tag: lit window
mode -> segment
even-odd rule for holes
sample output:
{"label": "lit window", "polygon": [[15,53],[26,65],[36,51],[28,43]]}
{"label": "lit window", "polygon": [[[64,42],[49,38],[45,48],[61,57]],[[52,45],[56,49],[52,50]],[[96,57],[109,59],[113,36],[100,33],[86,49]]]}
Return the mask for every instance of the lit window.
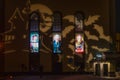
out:
{"label": "lit window", "polygon": [[39,34],[39,28],[40,18],[38,13],[37,12],[33,12],[30,16],[30,20],[29,24],[30,30],[30,52],[33,53],[39,53],[39,41],[40,43],[39,39],[40,35]]}
{"label": "lit window", "polygon": [[53,15],[53,28],[52,29],[53,33],[52,37],[53,35],[52,39],[53,41],[52,42],[53,48],[53,52],[54,54],[61,53],[61,40],[62,42],[61,37],[61,29],[62,23],[61,25],[62,21],[61,23],[62,18],[61,14],[59,12],[55,12]]}

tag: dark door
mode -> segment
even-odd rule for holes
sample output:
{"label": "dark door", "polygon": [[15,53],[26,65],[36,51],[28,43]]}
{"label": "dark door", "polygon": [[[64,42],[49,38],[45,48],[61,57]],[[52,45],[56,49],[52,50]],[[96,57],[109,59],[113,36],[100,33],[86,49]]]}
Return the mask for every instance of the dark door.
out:
{"label": "dark door", "polygon": [[108,76],[108,64],[103,64],[103,74],[104,76]]}
{"label": "dark door", "polygon": [[95,67],[95,74],[96,76],[100,76],[100,64],[96,64]]}

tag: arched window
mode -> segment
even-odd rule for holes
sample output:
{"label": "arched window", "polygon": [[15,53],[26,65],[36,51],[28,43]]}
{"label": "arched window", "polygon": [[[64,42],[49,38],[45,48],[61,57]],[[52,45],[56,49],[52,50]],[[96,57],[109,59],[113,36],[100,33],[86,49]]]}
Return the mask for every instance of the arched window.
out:
{"label": "arched window", "polygon": [[77,71],[82,72],[84,72],[85,66],[85,54],[83,54],[85,50],[84,49],[84,42],[85,44],[84,39],[84,29],[83,31],[84,25],[84,20],[83,15],[84,17],[83,13],[79,12],[77,12],[74,16],[75,20],[74,18],[75,22],[75,54],[77,55],[74,55],[74,65],[78,67]]}
{"label": "arched window", "polygon": [[52,50],[54,54],[61,53],[61,43],[62,39],[61,41],[62,37],[61,35],[62,23],[62,15],[58,12],[54,12],[53,17],[53,24],[52,28],[53,34],[52,41],[53,39],[52,43],[53,47],[53,50]]}
{"label": "arched window", "polygon": [[62,16],[60,12],[54,12],[53,15],[53,20],[52,31],[53,35],[52,36],[52,51],[54,55],[52,57],[53,65],[52,69],[53,67],[52,71],[53,69],[53,72],[62,72],[62,62],[58,60],[60,59],[58,58],[59,56],[55,54],[61,54],[62,52],[61,48],[62,38],[61,30],[62,28]]}
{"label": "arched window", "polygon": [[39,47],[40,43],[39,45],[40,41],[39,39],[40,35],[39,29],[40,25],[39,27],[40,21],[40,17],[38,12],[32,12],[30,15],[29,27],[30,29],[30,53],[39,53]]}
{"label": "arched window", "polygon": [[84,27],[83,23],[84,25],[83,20],[83,14],[78,12],[74,15],[75,20],[74,18],[75,22],[75,53],[78,54],[84,53],[84,34],[83,27]]}

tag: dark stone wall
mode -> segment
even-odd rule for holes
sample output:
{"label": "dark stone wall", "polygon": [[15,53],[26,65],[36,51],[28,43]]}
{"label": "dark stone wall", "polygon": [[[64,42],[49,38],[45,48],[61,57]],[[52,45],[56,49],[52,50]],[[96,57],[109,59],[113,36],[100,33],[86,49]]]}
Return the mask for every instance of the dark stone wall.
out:
{"label": "dark stone wall", "polygon": [[[40,14],[43,14],[42,19],[44,22],[44,20],[49,20],[49,18],[45,18],[45,19],[43,17],[49,17],[44,14],[47,13],[51,17],[54,11],[58,11],[62,13],[63,19],[62,32],[63,32],[62,36],[65,36],[65,32],[67,32],[65,37],[63,37],[62,42],[65,45],[62,45],[63,54],[58,56],[60,60],[63,64],[63,72],[67,72],[74,71],[70,68],[74,66],[74,62],[70,63],[69,64],[67,56],[72,56],[73,58],[74,40],[74,20],[73,22],[74,16],[73,18],[74,13],[78,11],[82,11],[84,13],[85,19],[84,31],[85,37],[85,43],[86,41],[85,47],[86,63],[90,61],[91,59],[90,54],[94,55],[98,52],[110,51],[111,34],[111,30],[110,23],[111,25],[110,9],[111,3],[110,5],[110,0],[74,0],[76,1],[68,0],[31,0],[29,4],[27,0],[21,1],[15,0],[9,1],[11,0],[5,0],[5,17],[4,15],[5,23],[5,38],[5,65],[5,71],[9,72],[12,71],[17,72],[21,71],[21,64],[25,64],[25,65],[28,69],[29,64],[28,62],[29,58],[28,53],[29,55],[29,44],[28,35],[29,37],[28,31],[29,33],[28,26],[28,16],[29,12],[25,10],[28,9],[29,5],[32,9],[30,10],[36,10],[34,6],[38,5],[37,7],[40,12]],[[43,64],[43,71],[46,72],[51,72],[52,70],[52,60],[51,37],[51,24],[47,23],[44,29],[41,25],[40,29],[43,40],[42,48],[40,52],[41,56],[40,57],[40,62],[42,66]],[[43,30],[48,28],[47,27],[50,27],[47,31]],[[72,65],[69,68],[68,65]],[[26,69],[27,72],[29,70],[27,69]]]}

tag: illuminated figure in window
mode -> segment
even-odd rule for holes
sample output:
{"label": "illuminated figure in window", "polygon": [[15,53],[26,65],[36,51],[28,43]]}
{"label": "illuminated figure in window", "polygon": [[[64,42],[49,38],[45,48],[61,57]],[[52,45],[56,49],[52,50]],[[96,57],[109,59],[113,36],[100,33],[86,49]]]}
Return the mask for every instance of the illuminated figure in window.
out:
{"label": "illuminated figure in window", "polygon": [[31,32],[30,37],[30,46],[31,52],[39,52],[39,34],[34,32]]}
{"label": "illuminated figure in window", "polygon": [[76,35],[75,47],[75,51],[76,53],[80,53],[84,52],[84,43],[83,36],[79,34]]}
{"label": "illuminated figure in window", "polygon": [[53,37],[53,53],[61,53],[61,35],[59,34],[54,34]]}
{"label": "illuminated figure in window", "polygon": [[39,40],[39,35],[37,33],[33,33],[32,35],[31,33],[31,42],[38,42]]}
{"label": "illuminated figure in window", "polygon": [[32,43],[30,44],[31,50],[31,52],[39,52],[38,46],[39,47],[38,43]]}

